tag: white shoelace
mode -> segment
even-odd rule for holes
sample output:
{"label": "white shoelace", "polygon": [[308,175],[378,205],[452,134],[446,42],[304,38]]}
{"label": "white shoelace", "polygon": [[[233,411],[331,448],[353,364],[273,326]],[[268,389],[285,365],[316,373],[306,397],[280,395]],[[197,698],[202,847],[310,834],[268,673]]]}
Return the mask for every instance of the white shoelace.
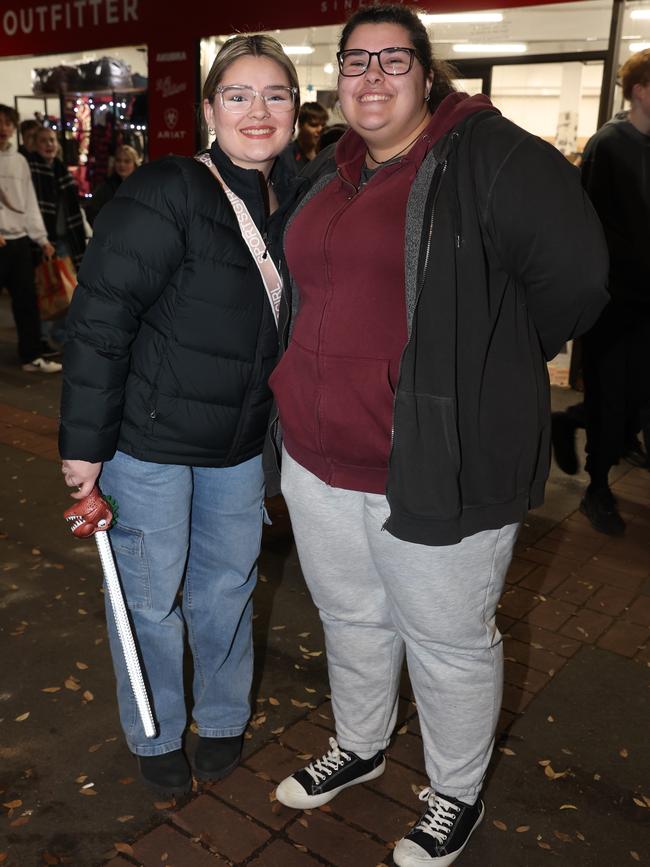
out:
{"label": "white shoelace", "polygon": [[350,761],[351,756],[340,749],[336,740],[332,737],[329,738],[330,751],[319,759],[306,766],[305,769],[317,784],[323,781],[326,777],[331,776],[332,772],[343,766],[346,761]]}
{"label": "white shoelace", "polygon": [[441,796],[436,794],[431,788],[425,787],[419,794],[420,801],[427,801],[429,806],[427,811],[414,829],[419,830],[432,836],[440,845],[444,844],[460,811],[460,807],[448,801]]}

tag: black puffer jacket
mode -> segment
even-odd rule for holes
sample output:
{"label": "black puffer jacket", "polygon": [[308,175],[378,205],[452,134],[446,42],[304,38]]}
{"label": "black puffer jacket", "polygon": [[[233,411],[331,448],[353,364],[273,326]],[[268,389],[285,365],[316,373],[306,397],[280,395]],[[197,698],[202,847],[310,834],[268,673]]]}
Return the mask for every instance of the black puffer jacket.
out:
{"label": "black puffer jacket", "polygon": [[[267,381],[277,357],[277,331],[259,272],[242,238],[233,209],[209,169],[191,158],[170,157],[142,167],[124,182],[96,220],[94,237],[86,253],[67,323],[59,445],[62,458],[108,461],[118,449],[144,461],[218,467],[235,465],[262,453],[271,401]],[[266,186],[260,172],[238,168],[214,144],[210,154],[227,184],[245,202],[277,262],[274,248],[289,197],[289,183],[274,170],[272,177],[281,206],[269,219]]]}

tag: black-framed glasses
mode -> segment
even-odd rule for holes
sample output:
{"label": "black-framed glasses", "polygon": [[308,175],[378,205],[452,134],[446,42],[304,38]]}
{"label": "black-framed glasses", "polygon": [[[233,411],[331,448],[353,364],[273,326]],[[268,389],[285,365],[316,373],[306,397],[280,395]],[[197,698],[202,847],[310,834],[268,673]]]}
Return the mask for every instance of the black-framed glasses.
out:
{"label": "black-framed glasses", "polygon": [[365,73],[369,66],[373,57],[377,57],[380,68],[387,75],[401,75],[406,74],[411,70],[416,53],[415,49],[402,47],[391,47],[375,52],[359,49],[350,49],[337,52],[337,57],[340,75],[350,77],[359,76]]}
{"label": "black-framed glasses", "polygon": [[258,91],[248,86],[242,85],[217,86],[216,91],[220,96],[222,105],[225,110],[232,113],[243,114],[251,110],[257,97],[261,98],[268,111],[272,113],[281,113],[294,110],[297,88],[288,86],[267,86],[262,91]]}

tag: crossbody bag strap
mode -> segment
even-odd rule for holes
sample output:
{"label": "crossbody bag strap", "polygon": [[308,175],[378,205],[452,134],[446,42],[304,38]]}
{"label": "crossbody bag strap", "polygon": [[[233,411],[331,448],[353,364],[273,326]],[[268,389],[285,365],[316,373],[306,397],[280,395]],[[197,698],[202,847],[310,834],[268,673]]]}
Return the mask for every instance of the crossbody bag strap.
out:
{"label": "crossbody bag strap", "polygon": [[279,322],[280,304],[283,286],[282,278],[266,249],[266,245],[258,229],[245,204],[227,185],[214,165],[209,155],[205,153],[196,156],[197,160],[207,166],[220,184],[232,206],[236,216],[242,236],[258,268],[264,284],[268,300],[272,310],[277,328]]}

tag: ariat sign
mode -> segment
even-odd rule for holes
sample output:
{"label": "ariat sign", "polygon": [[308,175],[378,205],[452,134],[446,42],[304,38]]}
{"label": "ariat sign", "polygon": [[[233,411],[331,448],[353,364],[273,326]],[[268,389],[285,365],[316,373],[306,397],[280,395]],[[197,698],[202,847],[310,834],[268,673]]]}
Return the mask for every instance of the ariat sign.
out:
{"label": "ariat sign", "polygon": [[2,13],[2,33],[8,37],[37,33],[41,34],[77,30],[91,26],[100,27],[107,25],[138,21],[138,8],[139,0],[68,0],[64,2],[38,5],[31,8],[22,8],[10,9]]}

